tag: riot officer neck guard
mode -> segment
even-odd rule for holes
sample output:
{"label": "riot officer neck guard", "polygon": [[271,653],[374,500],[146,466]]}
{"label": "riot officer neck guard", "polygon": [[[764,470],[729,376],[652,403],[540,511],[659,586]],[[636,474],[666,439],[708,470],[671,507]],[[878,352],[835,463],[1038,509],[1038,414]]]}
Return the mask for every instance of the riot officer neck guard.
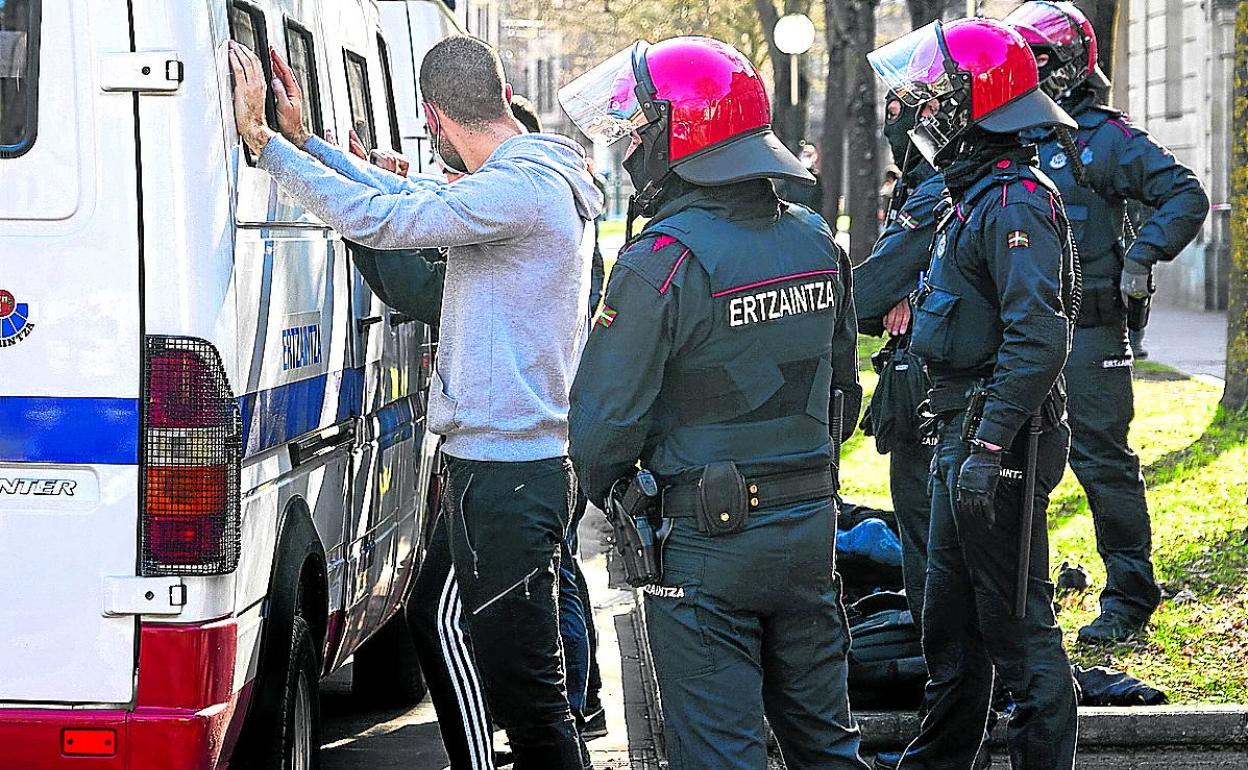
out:
{"label": "riot officer neck guard", "polygon": [[1036,151],[1033,146],[1023,146],[1017,135],[1009,134],[996,134],[981,131],[972,133],[959,148],[958,157],[943,169],[946,187],[955,198],[971,187],[980,179],[993,172],[995,164],[1004,159],[1009,159],[1021,165],[1035,165]]}

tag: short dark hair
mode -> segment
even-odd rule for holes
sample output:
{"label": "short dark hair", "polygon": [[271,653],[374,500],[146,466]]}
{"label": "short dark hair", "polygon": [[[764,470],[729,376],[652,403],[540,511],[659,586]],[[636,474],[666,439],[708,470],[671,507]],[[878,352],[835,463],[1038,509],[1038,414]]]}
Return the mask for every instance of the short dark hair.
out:
{"label": "short dark hair", "polygon": [[541,120],[533,103],[527,97],[512,94],[511,111],[514,118],[530,133],[541,133],[543,129]]}
{"label": "short dark hair", "polygon": [[464,35],[457,35],[442,40],[433,46],[426,55],[420,67],[419,86],[424,99],[437,107],[455,122],[471,126],[484,124],[508,116],[508,106],[504,98],[504,76],[501,61],[493,48],[480,39]]}

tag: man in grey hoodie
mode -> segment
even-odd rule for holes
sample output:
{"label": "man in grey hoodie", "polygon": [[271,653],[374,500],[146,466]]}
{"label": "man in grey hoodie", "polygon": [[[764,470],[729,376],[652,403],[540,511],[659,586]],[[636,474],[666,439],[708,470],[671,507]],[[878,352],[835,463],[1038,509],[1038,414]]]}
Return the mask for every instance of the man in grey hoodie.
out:
{"label": "man in grey hoodie", "polygon": [[[433,144],[447,168],[467,173],[453,185],[436,178],[405,179],[362,163],[302,129],[302,96],[290,77],[273,79],[281,137],[265,125],[265,72],[253,52],[233,42],[230,47],[238,131],[259,162],[291,196],[349,239],[380,250],[449,245],[441,319],[440,349],[429,402],[428,427],[443,436],[447,470],[444,504],[449,547],[492,716],[508,732],[517,770],[580,770],[590,764],[568,706],[560,651],[556,591],[559,547],[565,536],[575,484],[567,457],[568,394],[587,330],[584,312],[588,297],[594,221],[603,199],[587,172],[583,152],[570,139],[523,133],[508,109],[511,93],[495,51],[479,40],[462,36],[445,39],[432,48],[421,65],[420,85]],[[269,51],[277,72],[287,72],[276,52]]]}

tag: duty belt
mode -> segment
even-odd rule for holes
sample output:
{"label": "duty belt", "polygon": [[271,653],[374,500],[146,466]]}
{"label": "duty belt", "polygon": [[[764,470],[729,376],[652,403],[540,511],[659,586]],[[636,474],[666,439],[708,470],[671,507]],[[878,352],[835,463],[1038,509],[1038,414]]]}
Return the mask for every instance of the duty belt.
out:
{"label": "duty belt", "polygon": [[[831,466],[745,478],[745,489],[748,494],[747,503],[748,510],[752,511],[794,504],[834,496],[837,491]],[[699,488],[696,482],[666,487],[661,494],[663,516],[669,518],[687,518],[696,517],[699,497]]]}

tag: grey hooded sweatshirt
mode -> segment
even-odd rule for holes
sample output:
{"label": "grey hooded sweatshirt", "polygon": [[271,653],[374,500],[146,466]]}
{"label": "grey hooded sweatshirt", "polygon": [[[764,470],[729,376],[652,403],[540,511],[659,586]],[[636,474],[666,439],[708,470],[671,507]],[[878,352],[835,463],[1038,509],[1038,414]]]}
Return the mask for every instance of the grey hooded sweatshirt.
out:
{"label": "grey hooded sweatshirt", "polygon": [[593,221],[602,211],[603,198],[587,171],[583,151],[571,139],[530,133],[505,140],[478,171],[450,184],[437,177],[402,178],[367,164],[315,137],[309,140],[303,153],[281,137],[270,140],[259,159],[259,166],[270,173],[288,194],[348,239],[382,250],[449,246],[440,330],[440,348],[430,393],[428,423],[430,430],[445,437],[444,451],[457,458],[494,461],[529,461],[567,455],[569,392],[588,329],[584,313],[588,297],[594,236]]}

